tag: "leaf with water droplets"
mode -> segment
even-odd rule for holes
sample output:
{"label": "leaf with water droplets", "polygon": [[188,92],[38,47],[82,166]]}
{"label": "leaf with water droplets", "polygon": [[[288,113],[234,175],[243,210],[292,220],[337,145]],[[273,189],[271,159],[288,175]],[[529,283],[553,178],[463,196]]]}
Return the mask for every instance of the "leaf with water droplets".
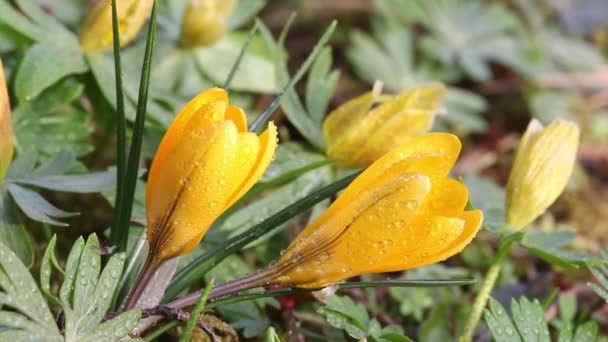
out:
{"label": "leaf with water droplets", "polygon": [[490,309],[485,311],[485,320],[493,335],[496,341],[497,342],[520,342],[522,341],[518,332],[510,318],[500,303],[492,298],[490,298],[489,303]]}
{"label": "leaf with water droplets", "polygon": [[45,335],[49,341],[57,341],[62,340],[50,310],[34,279],[27,268],[15,254],[4,244],[0,243],[0,286],[1,290],[0,303],[4,306],[15,309],[10,311],[0,311],[0,325],[19,330],[4,330],[0,332],[0,340],[4,341],[14,337],[16,341],[36,340],[33,336]]}
{"label": "leaf with water droplets", "polygon": [[110,320],[106,321],[99,325],[89,332],[86,336],[82,337],[79,341],[84,342],[109,342],[121,340],[126,337],[129,341],[128,335],[136,326],[140,319],[141,315],[141,311],[138,309],[132,309],[125,312]]}
{"label": "leaf with water droplets", "polygon": [[83,251],[85,243],[83,238],[79,237],[74,243],[66,262],[65,272],[65,276],[62,285],[60,289],[60,298],[64,306],[68,306],[71,301],[73,291],[81,255]]}

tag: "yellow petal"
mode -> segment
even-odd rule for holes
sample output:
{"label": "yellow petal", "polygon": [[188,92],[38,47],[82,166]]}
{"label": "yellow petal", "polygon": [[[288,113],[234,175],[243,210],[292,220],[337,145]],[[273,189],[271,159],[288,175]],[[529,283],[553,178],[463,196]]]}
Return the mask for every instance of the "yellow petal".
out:
{"label": "yellow petal", "polygon": [[[163,260],[186,253],[196,246],[213,221],[225,210],[226,203],[242,180],[227,177],[226,170],[232,170],[236,160],[238,133],[232,121],[219,121],[205,126],[199,133],[193,130],[174,150],[161,171],[162,176],[158,179],[157,187],[162,193],[153,194],[147,208],[149,240],[157,242],[158,246],[151,246],[158,258]],[[168,235],[167,239],[152,236],[157,229]]]}
{"label": "yellow petal", "polygon": [[332,157],[340,157],[346,147],[349,143],[350,134],[354,134],[353,130],[367,114],[373,103],[373,96],[372,92],[368,92],[343,104],[329,114],[323,124],[324,139],[325,141],[327,154]]}
{"label": "yellow petal", "polygon": [[13,136],[10,106],[2,62],[0,58],[0,181],[3,178],[12,159],[14,147],[13,146]]}
{"label": "yellow petal", "polygon": [[180,37],[181,44],[185,47],[192,47],[208,45],[213,43],[220,39],[224,34],[226,30],[226,23],[235,6],[236,0],[192,0],[189,1],[182,18],[182,23]]}
{"label": "yellow petal", "polygon": [[[149,202],[151,194],[156,192],[155,189],[157,179],[160,174],[159,171],[165,164],[166,160],[183,138],[192,130],[199,130],[212,122],[223,120],[228,100],[227,94],[223,89],[217,88],[210,88],[196,96],[187,104],[184,107],[176,117],[163,137],[160,143],[149,171],[146,198],[146,202]],[[209,106],[210,104],[217,102],[224,103],[224,106],[219,105]]]}
{"label": "yellow petal", "polygon": [[386,154],[371,165],[359,176],[351,183],[336,202],[349,202],[354,200],[362,191],[366,191],[375,183],[392,176],[396,173],[409,172],[416,172],[425,174],[433,178],[444,177],[448,175],[460,152],[461,145],[459,140],[456,136],[446,133],[428,133],[412,139]]}
{"label": "yellow petal", "polygon": [[277,280],[287,284],[295,284],[302,287],[313,287],[321,283],[327,284],[336,280],[368,272],[382,256],[391,257],[391,253],[386,253],[402,238],[409,235],[408,223],[415,214],[420,204],[430,189],[430,180],[426,176],[418,174],[403,174],[389,180],[380,186],[370,189],[358,199],[342,209],[339,216],[328,210],[297,237],[279,260],[278,265],[296,262],[298,266],[293,268]]}
{"label": "yellow petal", "polygon": [[562,120],[556,120],[544,129],[534,119],[530,124],[528,129],[522,138],[522,143],[518,149],[507,187],[507,222],[517,229],[523,228],[546,210],[559,196],[567,184],[575,162],[579,138],[579,130],[576,124]]}
{"label": "yellow petal", "polygon": [[459,217],[463,211],[468,201],[468,191],[465,185],[460,182],[453,179],[443,178],[433,180],[432,189],[422,205],[421,212],[432,215],[440,215],[450,217]]}
{"label": "yellow petal", "polygon": [[464,222],[464,227],[461,231],[459,236],[455,239],[445,248],[436,250],[436,252],[428,256],[416,264],[412,264],[410,268],[413,268],[438,262],[442,261],[452,256],[461,252],[472,240],[476,235],[480,228],[483,220],[483,212],[480,210],[464,211],[460,217]]}
{"label": "yellow petal", "polygon": [[339,165],[348,166],[367,166],[390,150],[398,146],[411,138],[426,132],[430,129],[434,118],[442,105],[446,92],[446,88],[438,83],[424,84],[407,89],[398,95],[383,101],[379,106],[370,110],[373,104],[374,98],[371,92],[346,103],[330,114],[324,122],[324,136],[326,144],[326,151],[329,156],[343,158]]}
{"label": "yellow petal", "polygon": [[[82,47],[86,50],[92,52],[111,48],[113,43],[112,22],[112,14],[111,1],[100,1],[95,2],[89,11],[85,20],[81,31],[80,40]],[[152,0],[117,0],[117,10],[120,38],[120,45],[124,46],[130,43],[138,34],[150,13],[153,2]]]}
{"label": "yellow petal", "polygon": [[273,122],[269,122],[268,127],[259,137],[259,146],[257,158],[255,162],[249,170],[249,174],[244,179],[237,191],[228,202],[227,206],[229,207],[235,203],[240,198],[249,191],[262,176],[272,160],[274,156],[278,141],[277,134],[277,129]]}
{"label": "yellow petal", "polygon": [[245,112],[239,107],[230,105],[226,112],[225,119],[232,120],[235,124],[239,132],[248,132],[247,121],[247,117]]}

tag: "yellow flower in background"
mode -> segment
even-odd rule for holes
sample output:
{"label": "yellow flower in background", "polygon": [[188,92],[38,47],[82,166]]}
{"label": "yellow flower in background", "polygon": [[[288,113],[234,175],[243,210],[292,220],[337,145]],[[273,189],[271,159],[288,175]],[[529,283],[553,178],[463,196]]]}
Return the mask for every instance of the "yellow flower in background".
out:
{"label": "yellow flower in background", "polygon": [[186,47],[203,46],[212,44],[222,38],[225,33],[228,18],[236,6],[238,0],[190,0],[182,18],[182,22],[180,39],[182,46]]}
{"label": "yellow flower in background", "polygon": [[[112,20],[112,0],[97,0],[90,9],[86,17],[81,31],[80,38],[81,46],[86,50],[92,52],[112,48],[113,41]],[[153,3],[153,0],[117,0],[117,11],[121,46],[127,45],[136,37],[150,14]]]}
{"label": "yellow flower in background", "polygon": [[203,92],[190,101],[177,116],[162,139],[151,166],[146,193],[147,227],[147,237],[150,244],[150,256],[155,264],[189,252],[196,247],[212,223],[227,209],[248,191],[262,175],[273,157],[277,143],[277,130],[272,121],[260,136],[248,131],[246,115],[241,108],[229,105],[227,93],[222,89],[212,88]]}
{"label": "yellow flower in background", "polygon": [[372,92],[367,93],[345,103],[329,114],[323,123],[324,138],[326,146],[326,153],[331,157],[340,159],[337,165],[349,167],[364,167],[369,165],[389,151],[415,136],[425,133],[431,128],[436,114],[441,110],[446,94],[446,88],[440,83],[431,83],[412,87],[395,96],[385,95],[376,95]]}
{"label": "yellow flower in background", "polygon": [[326,212],[301,232],[274,265],[263,271],[266,280],[272,283],[308,288],[322,287],[355,276],[368,273],[399,271],[439,262],[458,253],[474,238],[482,222],[482,212],[478,210],[464,211],[468,198],[468,190],[463,184],[453,179],[446,178],[457,158],[461,147],[459,139],[453,135],[444,133],[430,133],[412,139],[380,158],[351,183]]}
{"label": "yellow flower in background", "polygon": [[507,187],[506,212],[506,220],[514,229],[520,229],[527,225],[540,215],[554,202],[564,189],[571,175],[576,158],[579,141],[579,128],[575,123],[559,119],[554,121],[545,128],[538,120],[533,119],[521,139],[509,179]]}
{"label": "yellow flower in background", "polygon": [[13,136],[11,114],[10,106],[7,88],[1,58],[0,61],[0,180],[4,177],[12,159],[14,147],[13,144]]}

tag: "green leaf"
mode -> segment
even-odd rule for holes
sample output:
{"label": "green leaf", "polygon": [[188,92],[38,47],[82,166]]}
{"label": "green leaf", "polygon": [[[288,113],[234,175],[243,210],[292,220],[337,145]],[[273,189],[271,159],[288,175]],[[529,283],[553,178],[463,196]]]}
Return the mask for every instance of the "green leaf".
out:
{"label": "green leaf", "polygon": [[489,303],[491,308],[485,312],[485,318],[494,338],[498,342],[514,342],[518,341],[533,342],[551,342],[548,326],[544,316],[544,310],[538,300],[530,301],[525,297],[521,297],[519,301],[512,299],[511,305],[512,319],[507,315],[505,310],[500,303],[491,298]]}
{"label": "green leaf", "polygon": [[40,165],[30,174],[22,174],[19,178],[15,177],[14,179],[36,177],[40,177],[60,175],[64,174],[76,160],[75,156],[69,151],[62,150],[56,154],[45,161]]}
{"label": "green leaf", "polygon": [[77,157],[82,156],[92,151],[93,147],[88,140],[93,129],[88,122],[90,116],[87,112],[71,108],[67,108],[57,113],[51,113],[43,111],[37,111],[29,102],[16,107],[13,113],[13,121],[16,144],[16,148],[19,153],[23,153],[27,151],[32,151],[45,157],[52,156],[63,151],[69,152]]}
{"label": "green leaf", "polygon": [[15,80],[15,94],[20,101],[31,101],[43,91],[58,81],[67,76],[86,72],[88,68],[85,63],[80,50],[77,46],[67,45],[63,46],[47,42],[40,42],[31,47],[24,56],[16,73]]}
{"label": "green leaf", "polygon": [[121,194],[125,197],[116,203],[122,206],[115,208],[117,217],[114,221],[116,224],[112,226],[110,237],[110,241],[117,246],[119,251],[125,251],[127,246],[129,225],[131,217],[137,180],[139,173],[139,166],[144,127],[146,117],[150,79],[152,54],[155,41],[157,10],[156,0],[154,0],[152,10],[141,75],[139,88],[139,92],[137,109],[130,146],[127,166],[124,177],[119,184],[124,185],[125,191]]}
{"label": "green leaf", "polygon": [[101,191],[116,186],[116,173],[113,169],[108,171],[96,172],[84,174],[53,176],[46,176],[17,179],[13,181],[22,184],[30,185],[46,189],[66,192],[79,193],[92,193]]}
{"label": "green leaf", "polygon": [[62,284],[60,289],[59,296],[61,301],[64,306],[69,306],[71,302],[72,296],[72,292],[74,291],[76,279],[80,261],[81,256],[85,247],[85,243],[84,239],[80,236],[75,242],[72,247],[67,259],[65,269],[65,276]]}
{"label": "green leaf", "polygon": [[33,41],[40,40],[46,33],[43,29],[33,23],[30,19],[23,15],[16,9],[11,6],[10,2],[6,1],[2,1],[0,4],[0,23]]}
{"label": "green leaf", "polygon": [[586,284],[591,288],[601,297],[608,302],[608,253],[601,251],[601,255],[603,260],[603,264],[597,264],[587,263],[587,266],[597,280],[598,284],[592,283]]}
{"label": "green leaf", "polygon": [[52,293],[51,288],[51,273],[52,263],[55,258],[56,235],[54,235],[48,244],[42,259],[40,269],[40,286],[42,291],[48,300],[54,305],[61,305],[61,300]]}
{"label": "green leaf", "polygon": [[250,0],[246,1],[239,1],[237,6],[228,19],[227,24],[227,28],[230,30],[234,29],[244,24],[256,15],[266,4],[267,0]]}
{"label": "green leaf", "polygon": [[598,324],[593,321],[589,321],[577,327],[576,332],[571,342],[580,342],[595,341],[598,331]]}
{"label": "green leaf", "polygon": [[311,68],[306,87],[306,107],[311,118],[315,122],[320,125],[324,118],[330,101],[334,94],[340,74],[338,70],[331,70],[332,62],[332,51],[330,47],[325,47],[321,52],[319,56]]}
{"label": "green leaf", "polygon": [[575,238],[575,233],[571,231],[558,231],[556,232],[533,232],[525,235],[521,242],[522,245],[530,251],[548,262],[566,268],[575,268],[587,262],[597,262],[599,259],[585,252],[566,249],[563,247],[569,244]]}
{"label": "green leaf", "polygon": [[503,307],[499,302],[492,298],[489,299],[489,310],[485,310],[485,320],[496,342],[518,342],[522,341],[518,331]]}
{"label": "green leaf", "polygon": [[140,309],[132,309],[124,312],[112,319],[102,323],[96,327],[86,335],[82,337],[79,341],[88,342],[110,342],[120,340],[120,341],[127,340],[127,341],[132,340],[128,335],[138,324],[142,313]]}
{"label": "green leaf", "polygon": [[[17,340],[27,341],[42,340],[44,335],[45,341],[63,341],[50,310],[36,283],[26,267],[14,253],[4,244],[0,243],[0,287],[3,291],[0,295],[0,302],[3,306],[0,312],[0,325],[9,327],[9,329],[0,331],[0,339],[5,340],[12,338],[18,338]],[[16,311],[7,311],[5,307],[11,307]]]}
{"label": "green leaf", "polygon": [[277,44],[269,30],[264,24],[258,21],[261,34],[274,57],[278,80],[285,85],[281,91],[275,98],[265,111],[251,124],[250,130],[256,131],[265,123],[276,108],[280,105],[284,94],[287,101],[287,107],[283,107],[289,120],[298,130],[303,135],[308,139],[310,143],[317,146],[321,146],[322,139],[322,135],[319,128],[314,125],[308,115],[303,115],[303,107],[300,112],[302,106],[293,87],[304,75],[311,66],[325,46],[336,28],[337,22],[333,21],[325,31],[306,59],[301,65],[293,77],[290,78],[284,57],[281,52],[282,47]]}
{"label": "green leaf", "polygon": [[67,224],[54,219],[56,218],[64,218],[77,215],[79,213],[74,213],[66,212],[55,207],[36,192],[14,184],[8,184],[8,190],[11,196],[24,214],[33,220],[53,225],[62,226],[67,226]]}
{"label": "green leaf", "polygon": [[558,301],[559,313],[561,320],[565,323],[570,323],[574,320],[576,313],[577,307],[577,303],[576,296],[572,295],[560,294]]}
{"label": "green leaf", "polygon": [[481,209],[484,213],[484,227],[494,232],[498,232],[505,224],[504,213],[505,194],[504,190],[491,179],[473,174],[468,174],[463,177],[463,181],[469,190],[470,201],[475,208]]}
{"label": "green leaf", "polygon": [[[252,41],[253,47],[246,52],[230,84],[230,88],[234,90],[245,91],[250,91],[262,93],[275,93],[279,90],[272,61],[268,52],[260,49],[262,45],[259,38]],[[223,85],[240,53],[247,39],[247,34],[243,33],[231,33],[213,45],[196,49],[195,53],[197,65],[203,73],[217,85]]]}
{"label": "green leaf", "polygon": [[262,337],[262,341],[265,342],[282,342],[276,331],[273,327],[268,327],[263,336]]}
{"label": "green leaf", "polygon": [[325,306],[321,307],[318,312],[325,316],[329,324],[335,327],[335,328],[345,330],[347,334],[356,339],[361,339],[367,337],[368,326],[370,322],[370,319],[364,306],[360,304],[355,304],[350,297],[340,297],[335,295],[328,298]]}
{"label": "green leaf", "polygon": [[27,267],[32,266],[34,259],[34,252],[30,235],[28,233],[19,220],[15,205],[4,186],[0,182],[0,242],[12,250]]}
{"label": "green leaf", "polygon": [[46,89],[34,100],[32,105],[35,112],[48,113],[58,111],[63,106],[68,105],[77,99],[82,93],[84,89],[84,85],[69,78],[61,81]]}

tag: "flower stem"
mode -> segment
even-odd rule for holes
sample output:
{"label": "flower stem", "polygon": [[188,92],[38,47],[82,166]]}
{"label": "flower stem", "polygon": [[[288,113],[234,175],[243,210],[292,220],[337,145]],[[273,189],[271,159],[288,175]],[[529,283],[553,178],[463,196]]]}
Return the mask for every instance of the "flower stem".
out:
{"label": "flower stem", "polygon": [[504,250],[498,253],[486,274],[480,290],[474,302],[472,310],[469,315],[465,326],[463,334],[460,339],[460,342],[472,342],[477,327],[484,309],[487,303],[500,273],[504,259],[509,254],[508,251],[512,242],[508,242],[508,245],[504,246]]}
{"label": "flower stem", "polygon": [[136,280],[133,288],[126,300],[125,310],[129,310],[135,306],[146,288],[149,282],[152,278],[162,263],[152,260],[151,254],[149,254]]}

